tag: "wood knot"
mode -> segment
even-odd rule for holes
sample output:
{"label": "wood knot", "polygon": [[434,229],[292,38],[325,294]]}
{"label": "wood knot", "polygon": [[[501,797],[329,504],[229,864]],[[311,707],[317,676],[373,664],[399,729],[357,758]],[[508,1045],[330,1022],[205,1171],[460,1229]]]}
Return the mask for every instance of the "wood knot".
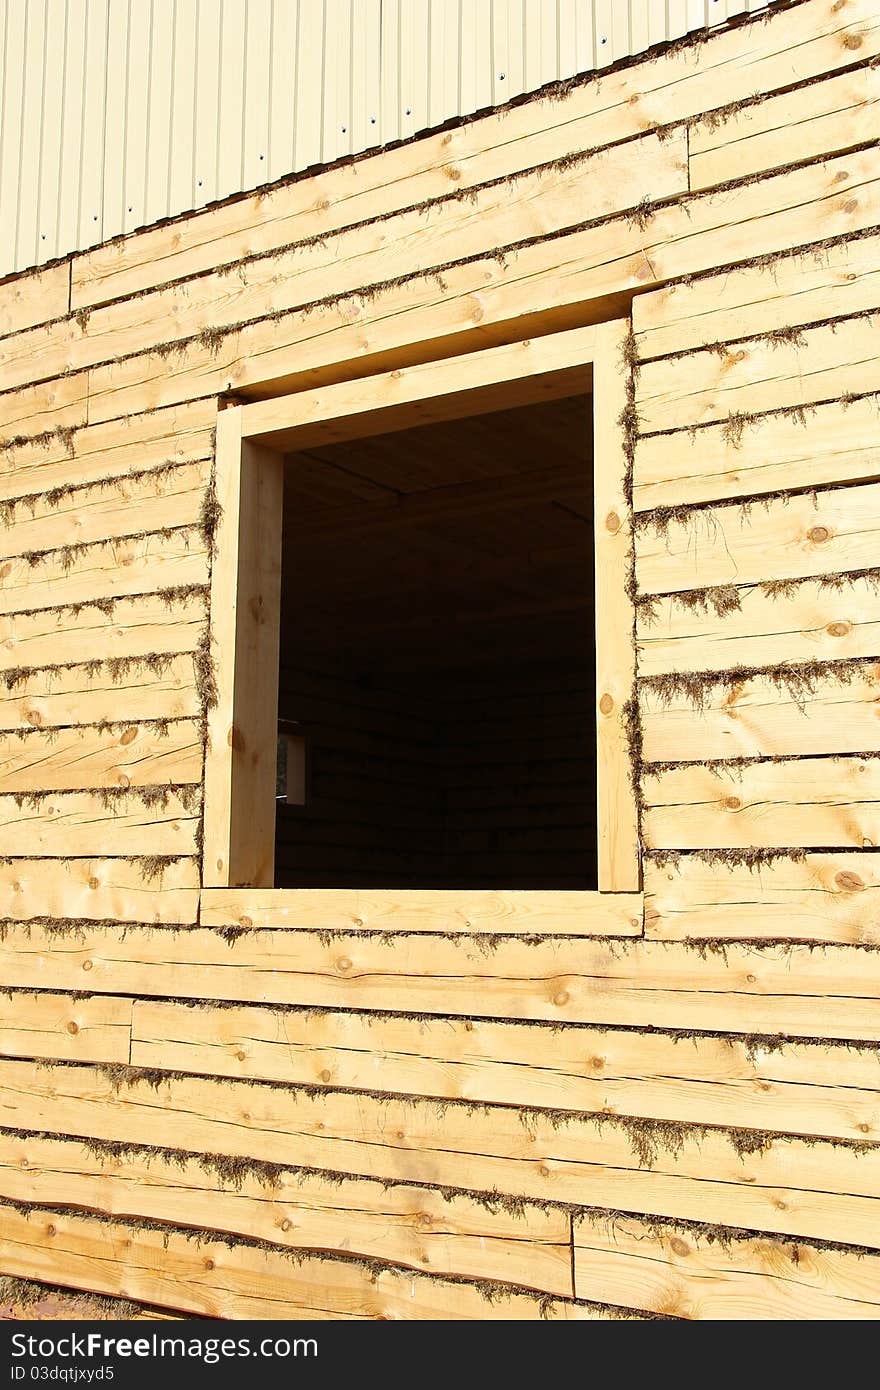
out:
{"label": "wood knot", "polygon": [[56,1226],[50,1223],[46,1227],[46,1235],[52,1237],[56,1235],[57,1231]]}
{"label": "wood knot", "polygon": [[214,1260],[209,1257],[207,1257],[204,1262],[204,1267],[207,1271],[211,1271],[215,1269],[215,1264]]}
{"label": "wood knot", "polygon": [[324,1069],[320,1074],[321,1081],[325,1084],[329,1083],[331,1079],[331,1073],[328,1069]]}
{"label": "wood knot", "polygon": [[829,624],[826,629],[827,633],[833,637],[843,637],[849,634],[851,630],[851,624],[844,621],[836,621]]}
{"label": "wood knot", "polygon": [[849,198],[843,205],[842,210],[846,213],[853,213],[859,207],[858,200],[854,198]]}
{"label": "wood knot", "polygon": [[611,510],[606,517],[605,522],[605,527],[610,534],[615,534],[620,530],[621,522],[619,515],[615,510]]}
{"label": "wood knot", "polygon": [[474,1023],[470,1020],[465,1020],[464,1026],[464,1030],[468,1032],[474,1032]]}
{"label": "wood knot", "polygon": [[541,1164],[538,1171],[540,1176],[545,1179],[551,1177],[551,1171],[549,1167],[545,1164]]}
{"label": "wood knot", "polygon": [[98,889],[100,885],[100,881],[95,875],[91,875],[88,880],[88,888],[94,891]]}
{"label": "wood knot", "polygon": [[75,1021],[70,1021],[67,1025],[67,1030],[70,1035],[75,1036],[79,1033],[79,1027]]}
{"label": "wood knot", "polygon": [[562,1007],[568,1002],[570,997],[568,992],[564,990],[561,990],[554,996],[553,1001],[554,1005]]}
{"label": "wood knot", "polygon": [[244,915],[239,918],[239,925],[246,929],[250,929],[254,926],[252,918],[246,915]]}
{"label": "wood knot", "polygon": [[93,966],[93,962],[90,960],[85,960],[82,965],[83,971],[88,972],[92,970]]}
{"label": "wood knot", "polygon": [[364,922],[362,918],[358,917],[354,917],[352,920],[352,925],[356,928],[361,928],[364,926]]}
{"label": "wood knot", "polygon": [[43,715],[37,710],[24,710],[23,717],[26,722],[35,727],[40,727],[43,723]]}
{"label": "wood knot", "polygon": [[864,42],[863,35],[856,33],[847,33],[842,36],[842,46],[849,51],[855,51],[862,47]]}
{"label": "wood knot", "polygon": [[865,1134],[869,1134],[871,1131],[871,1127],[868,1123],[862,1122],[857,1127],[861,1133]]}
{"label": "wood knot", "polygon": [[330,201],[326,198],[320,198],[316,204],[316,210],[319,212],[324,212],[328,211],[330,207]]}
{"label": "wood knot", "polygon": [[748,974],[746,977],[746,982],[750,984],[756,983],[756,976],[753,974]]}
{"label": "wood knot", "polygon": [[452,165],[446,165],[443,171],[447,178],[454,182],[460,181],[462,176],[460,169]]}
{"label": "wood knot", "polygon": [[736,811],[742,808],[742,803],[741,799],[735,796],[730,796],[724,799],[723,804],[724,808],[732,811]]}
{"label": "wood knot", "polygon": [[235,1055],[237,1061],[242,1062],[246,1061],[246,1053],[242,1050],[238,1050]]}
{"label": "wood knot", "polygon": [[599,702],[599,708],[601,713],[606,716],[610,715],[614,708],[614,701],[612,696],[606,692],[602,696]]}
{"label": "wood knot", "polygon": [[809,540],[815,544],[821,544],[827,542],[831,537],[831,533],[828,527],[822,525],[818,525],[811,528],[807,534]]}
{"label": "wood knot", "polygon": [[841,891],[850,892],[860,891],[865,887],[864,882],[859,875],[851,871],[841,871],[835,877],[835,884]]}
{"label": "wood knot", "polygon": [[352,961],[346,957],[341,957],[336,961],[337,969],[343,973],[351,969]]}
{"label": "wood knot", "polygon": [[679,1236],[673,1236],[669,1242],[671,1251],[676,1255],[680,1257],[686,1257],[690,1255],[691,1250],[687,1243]]}
{"label": "wood knot", "polygon": [[131,726],[123,732],[120,738],[120,744],[124,746],[128,746],[137,738],[138,732],[137,728],[135,726]]}
{"label": "wood knot", "polygon": [[282,1232],[287,1232],[291,1229],[292,1223],[287,1217],[281,1223],[281,1228]]}
{"label": "wood knot", "polygon": [[604,1069],[605,1063],[605,1059],[599,1056],[595,1056],[590,1059],[590,1065],[592,1069],[598,1071]]}

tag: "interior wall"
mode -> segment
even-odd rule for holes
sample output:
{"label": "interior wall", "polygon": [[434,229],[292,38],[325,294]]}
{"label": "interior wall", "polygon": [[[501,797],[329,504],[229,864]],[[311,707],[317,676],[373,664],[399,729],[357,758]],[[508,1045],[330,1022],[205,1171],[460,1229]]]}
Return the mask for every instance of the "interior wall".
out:
{"label": "interior wall", "polygon": [[299,722],[309,748],[306,805],[277,804],[275,880],[277,887],[591,888],[596,877],[595,764],[592,670],[574,663],[450,673],[432,672],[421,685],[394,688],[378,673],[371,678],[282,667],[279,718]]}

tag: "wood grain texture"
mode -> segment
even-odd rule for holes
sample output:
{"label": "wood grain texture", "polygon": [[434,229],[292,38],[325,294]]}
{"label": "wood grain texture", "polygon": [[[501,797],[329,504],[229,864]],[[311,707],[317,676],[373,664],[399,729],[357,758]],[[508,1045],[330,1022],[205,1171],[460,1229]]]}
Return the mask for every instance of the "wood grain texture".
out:
{"label": "wood grain texture", "polygon": [[217,696],[208,713],[205,764],[205,805],[204,882],[209,886],[267,888],[274,884],[274,859],[284,466],[283,456],[242,438],[240,407],[219,412],[217,430],[217,499],[220,509],[211,579],[211,641]]}
{"label": "wood grain texture", "polygon": [[28,558],[8,559],[0,563],[0,615],[40,609],[88,604],[100,599],[115,599],[141,593],[155,593],[157,589],[206,584],[208,580],[208,556],[203,539],[198,532],[184,529],[168,536],[150,534],[93,545],[81,553],[50,552],[41,562],[32,564]]}
{"label": "wood grain texture", "polygon": [[773,938],[874,945],[880,944],[880,921],[877,910],[880,893],[880,863],[875,852],[807,853],[801,861],[784,858],[753,867],[709,862],[697,855],[683,855],[676,865],[645,859],[646,933],[651,938],[674,940]]}
{"label": "wood grain texture", "polygon": [[595,1297],[601,1287],[603,1298],[672,1317],[693,1320],[859,1320],[880,1318],[880,1300],[877,1293],[880,1264],[876,1255],[779,1242],[763,1237],[731,1239],[729,1243],[715,1242],[688,1228],[654,1228],[638,1220],[584,1216],[575,1221],[574,1247],[576,1290],[581,1298]]}
{"label": "wood grain texture", "polygon": [[57,858],[117,855],[194,855],[196,848],[197,814],[188,801],[185,805],[178,793],[170,790],[154,803],[146,803],[135,791],[121,801],[106,802],[99,793],[81,792],[50,794],[31,804],[25,796],[0,795],[0,852],[9,856]]}
{"label": "wood grain texture", "polygon": [[84,927],[80,934],[58,936],[35,924],[8,928],[4,979],[17,988],[78,989],[143,996],[192,998],[463,1017],[781,1034],[856,1039],[880,1039],[880,963],[871,952],[840,946],[812,951],[806,947],[731,947],[725,957],[707,957],[697,948],[659,941],[547,940],[532,944],[506,940],[488,955],[478,942],[463,939],[402,938],[392,942],[350,934],[326,943],[307,933],[253,932],[230,944],[218,932],[199,928],[177,933],[146,928]]}
{"label": "wood grain texture", "polygon": [[88,416],[87,399],[83,392],[83,379],[76,376],[60,376],[49,381],[34,385],[28,385],[0,394],[0,448],[22,437],[27,438],[55,430],[77,428],[85,424]]}
{"label": "wood grain texture", "polygon": [[629,583],[632,559],[632,513],[627,494],[628,465],[624,427],[630,384],[625,347],[630,322],[620,321],[605,326],[598,335],[594,374],[594,553],[595,583],[598,884],[600,890],[615,892],[639,890],[641,883],[638,812],[632,786],[633,772],[626,717],[627,702],[632,698],[635,672],[634,617]]}
{"label": "wood grain texture", "polygon": [[806,420],[790,415],[762,415],[731,432],[723,423],[696,431],[640,438],[635,447],[634,505],[637,512],[661,506],[688,505],[757,495],[781,489],[865,481],[880,474],[880,445],[877,438],[880,406],[876,397],[872,396],[845,404],[839,401],[816,406]]}
{"label": "wood grain texture", "polygon": [[830,661],[873,657],[880,649],[880,587],[867,578],[838,581],[830,575],[830,583],[808,580],[792,586],[788,592],[767,594],[759,585],[737,587],[736,598],[739,606],[720,614],[713,609],[711,592],[702,607],[699,594],[693,596],[697,606],[682,603],[674,596],[660,598],[638,616],[638,674],[649,677],[671,672],[727,671],[738,666],[769,667],[784,662]]}
{"label": "wood grain texture", "polygon": [[0,866],[0,919],[23,921],[35,918],[152,922],[159,924],[194,924],[198,919],[199,873],[196,859],[188,858],[156,866],[111,858],[76,858],[64,863],[38,858],[20,858]]}
{"label": "wood grain texture", "polygon": [[88,666],[41,670],[19,674],[11,670],[4,680],[0,676],[0,730],[56,729],[89,724],[99,725],[116,720],[122,711],[131,722],[167,719],[176,720],[191,718],[199,714],[201,705],[196,685],[193,656],[184,654],[119,671],[111,664],[94,671]]}
{"label": "wood grain texture", "polygon": [[734,415],[808,406],[814,402],[837,400],[846,393],[874,392],[880,388],[880,356],[877,348],[879,319],[873,315],[801,330],[795,341],[748,340],[689,354],[686,373],[677,358],[645,362],[637,380],[637,405],[642,433],[682,429],[724,420]]}
{"label": "wood grain texture", "polygon": [[4,500],[124,475],[128,472],[160,467],[167,463],[186,462],[209,457],[212,452],[211,430],[216,413],[216,402],[199,400],[161,411],[138,415],[126,420],[79,427],[71,436],[28,442],[0,451],[0,499]]}
{"label": "wood grain texture", "polygon": [[639,358],[643,361],[777,331],[781,325],[792,328],[880,308],[880,271],[878,267],[878,238],[871,235],[777,258],[770,265],[744,266],[672,284],[635,298],[632,310]]}
{"label": "wood grain texture", "polygon": [[460,350],[469,334],[487,347],[523,332],[510,329],[514,320],[540,312],[551,327],[572,327],[572,306],[599,300],[593,318],[608,317],[608,302],[619,307],[626,292],[751,256],[756,243],[768,253],[876,225],[880,203],[880,151],[873,149],[663,208],[642,228],[634,220],[603,223],[555,241],[552,259],[541,242],[511,253],[502,264],[495,256],[442,271],[443,290],[432,275],[379,290],[365,300],[354,295],[305,314],[296,312],[235,331],[209,347],[194,341],[170,358],[147,353],[75,374],[66,380],[88,396],[90,421],[95,423],[221,391],[256,388],[265,396],[301,384],[317,385]]}
{"label": "wood grain texture", "polygon": [[67,314],[69,303],[71,267],[69,259],[54,265],[13,277],[3,283],[0,295],[0,336],[17,333],[31,326]]}
{"label": "wood grain texture", "polygon": [[124,998],[94,996],[75,1000],[67,995],[0,993],[0,1055],[35,1058],[52,1058],[65,1060],[129,1064],[132,1001]]}
{"label": "wood grain texture", "polygon": [[673,849],[806,847],[870,848],[880,843],[880,759],[852,757],[804,758],[787,761],[758,763],[729,768],[692,765],[646,775],[642,784],[647,805],[642,819],[643,837],[648,848]]}
{"label": "wood grain texture", "polygon": [[271,1182],[245,1170],[235,1184],[195,1161],[156,1153],[121,1157],[85,1152],[79,1142],[0,1134],[0,1196],[8,1201],[28,1201],[95,1211],[121,1220],[132,1217],[259,1239],[288,1250],[334,1251],[366,1259],[378,1259],[427,1274],[449,1274],[509,1283],[571,1297],[570,1217],[565,1209],[528,1206],[512,1213],[499,1204],[493,1208],[463,1195],[448,1198],[430,1187],[388,1187],[376,1181],[331,1179],[322,1175],[281,1170]]}
{"label": "wood grain texture", "polygon": [[582,1113],[631,1115],[646,1118],[860,1140],[875,1134],[880,1075],[878,1053],[794,1042],[774,1050],[736,1037],[682,1036],[572,1026],[549,1034],[547,1027],[479,1019],[384,1017],[353,1013],[280,1012],[258,1007],[192,1008],[176,1003],[140,1000],[134,1002],[131,1063],[157,1070],[406,1095]]}
{"label": "wood grain texture", "polygon": [[133,723],[120,729],[103,730],[89,727],[43,731],[37,728],[25,734],[0,736],[0,774],[4,793],[82,790],[101,787],[123,788],[200,782],[203,754],[198,720],[173,720],[166,733]]}
{"label": "wood grain texture", "polygon": [[207,613],[206,596],[198,593],[185,596],[159,594],[139,595],[116,602],[108,613],[95,606],[87,606],[77,611],[65,609],[48,609],[26,614],[0,616],[0,671],[12,673],[27,669],[79,662],[87,649],[90,661],[125,660],[158,653],[166,655],[197,650],[205,632]]}
{"label": "wood grain texture", "polygon": [[295,889],[245,890],[203,889],[200,919],[205,926],[285,929],[338,932],[350,929],[408,933],[592,936],[596,935],[637,936],[642,930],[642,900],[639,894],[585,892],[560,890],[555,892],[474,890],[470,891],[409,889],[405,890]]}
{"label": "wood grain texture", "polygon": [[872,484],[776,499],[747,509],[731,506],[700,509],[683,521],[674,520],[659,531],[653,526],[636,532],[636,563],[639,586],[643,593],[665,593],[714,585],[754,583],[769,580],[819,576],[872,567],[876,563],[878,530],[880,526],[880,485]]}
{"label": "wood grain texture", "polygon": [[644,757],[651,762],[700,762],[741,757],[837,754],[853,750],[880,751],[880,666],[868,663],[829,671],[801,689],[764,675],[708,685],[696,701],[687,694],[666,695],[642,683],[639,700],[642,724]]}
{"label": "wood grain texture", "polygon": [[876,139],[880,109],[880,73],[870,67],[849,72],[748,105],[722,119],[693,124],[688,131],[690,186],[692,190],[702,189],[802,160],[833,154]]}
{"label": "wood grain texture", "polygon": [[137,476],[104,481],[94,486],[80,488],[60,498],[40,497],[17,509],[13,518],[0,531],[0,552],[5,556],[17,556],[32,552],[88,544],[140,532],[156,532],[171,527],[192,527],[198,524],[211,471],[210,460],[203,460]]}
{"label": "wood grain texture", "polygon": [[549,1317],[578,1320],[609,1316],[587,1304],[558,1300],[547,1306],[542,1298],[514,1292],[493,1302],[486,1299],[478,1285],[431,1279],[391,1269],[376,1271],[353,1262],[316,1256],[293,1262],[287,1252],[239,1246],[231,1250],[223,1241],[193,1240],[173,1230],[145,1230],[83,1216],[38,1212],[29,1218],[10,1208],[4,1210],[5,1239],[1,1261],[5,1273],[109,1293],[212,1318],[289,1320],[300,1316],[310,1319],[470,1319],[525,1320]]}
{"label": "wood grain texture", "polygon": [[396,1181],[423,1182],[427,1173],[436,1185],[679,1218],[764,1231],[880,1247],[880,1144],[861,1149],[782,1136],[762,1136],[762,1144],[740,1154],[724,1131],[683,1129],[664,1144],[661,1131],[642,1126],[649,1148],[640,1158],[637,1131],[612,1118],[565,1118],[501,1106],[483,1110],[455,1103],[372,1097],[325,1090],[314,1094],[290,1088],[181,1077],[154,1084],[143,1081],[119,1088],[96,1068],[0,1061],[0,1097],[8,1126],[214,1154]]}

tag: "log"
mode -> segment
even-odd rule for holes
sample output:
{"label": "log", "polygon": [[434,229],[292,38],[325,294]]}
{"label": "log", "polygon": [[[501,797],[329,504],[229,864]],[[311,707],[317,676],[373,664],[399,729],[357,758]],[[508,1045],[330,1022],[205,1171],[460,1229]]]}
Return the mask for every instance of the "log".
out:
{"label": "log", "polygon": [[10,390],[37,379],[75,372],[233,323],[262,317],[403,276],[428,273],[433,267],[495,252],[496,248],[606,218],[646,201],[670,198],[687,193],[687,147],[684,132],[676,131],[664,140],[652,133],[605,150],[582,155],[574,164],[524,171],[517,178],[474,188],[472,199],[439,199],[426,206],[405,205],[394,218],[364,223],[269,257],[242,261],[231,274],[225,268],[136,298],[125,297],[91,313],[84,327],[75,316],[20,334],[5,345],[0,372],[0,390]]}
{"label": "log", "polygon": [[785,489],[870,480],[880,474],[880,443],[878,439],[880,401],[874,396],[847,403],[837,401],[815,407],[806,419],[790,415],[762,415],[752,421],[744,420],[731,431],[726,424],[710,426],[700,431],[653,436],[637,440],[634,470],[634,506],[637,511],[756,495]]}
{"label": "log", "polygon": [[827,1320],[880,1318],[880,1298],[877,1293],[880,1262],[877,1256],[756,1237],[719,1240],[687,1228],[649,1226],[637,1220],[585,1216],[575,1220],[574,1249],[576,1293],[582,1298],[597,1297],[600,1289],[602,1299],[677,1318],[711,1320]]}
{"label": "log", "polygon": [[805,688],[797,684],[797,668],[782,677],[758,676],[706,686],[701,697],[676,692],[668,696],[643,683],[639,699],[643,738],[643,756],[650,762],[701,762],[742,757],[836,754],[857,750],[879,749],[878,708],[880,704],[880,666],[869,664],[833,669],[808,681]]}
{"label": "log", "polygon": [[334,932],[356,929],[399,933],[537,935],[582,936],[636,936],[642,933],[641,895],[621,893],[606,894],[561,890],[552,892],[476,890],[469,891],[408,889],[402,890],[294,889],[285,890],[205,889],[201,901],[201,923],[216,928],[263,928]]}
{"label": "log", "polygon": [[767,501],[765,505],[745,509],[729,506],[702,509],[660,531],[653,527],[636,532],[637,579],[643,593],[666,593],[710,586],[818,576],[874,567],[877,555],[877,540],[880,529],[880,484],[869,484]]}
{"label": "log", "polygon": [[550,1317],[580,1321],[609,1315],[591,1305],[561,1300],[550,1301],[514,1291],[496,1301],[487,1299],[479,1285],[436,1279],[320,1256],[292,1261],[289,1252],[226,1244],[201,1237],[197,1240],[172,1229],[146,1230],[84,1216],[35,1211],[30,1218],[9,1207],[4,1212],[3,1270],[8,1274],[126,1297],[204,1317],[232,1319],[395,1319],[399,1318],[524,1320]]}
{"label": "log", "polygon": [[870,66],[796,88],[732,112],[720,120],[714,119],[693,124],[689,129],[689,155],[690,189],[696,190],[737,179],[742,179],[791,163],[843,151],[876,139],[880,113],[880,72]]}
{"label": "log", "polygon": [[330,1179],[320,1174],[283,1170],[264,1178],[243,1166],[237,1179],[222,1176],[196,1160],[146,1153],[120,1157],[85,1149],[81,1142],[0,1133],[0,1199],[89,1210],[122,1221],[133,1218],[265,1241],[283,1250],[332,1251],[368,1260],[380,1260],[420,1272],[503,1282],[571,1297],[571,1218],[566,1210],[523,1205],[513,1212],[498,1201],[493,1207],[462,1194],[448,1197],[427,1186],[387,1186],[375,1181]]}
{"label": "log", "polygon": [[811,847],[867,848],[880,843],[880,759],[839,756],[833,759],[808,758],[715,768],[692,765],[645,775],[642,784],[647,807],[642,819],[643,838],[647,848],[672,849]]}
{"label": "log", "polygon": [[7,864],[0,864],[0,920],[26,921],[35,918],[66,918],[95,921],[148,922],[159,924],[193,924],[198,919],[199,873],[197,861],[191,857],[155,865],[109,858],[76,858],[60,864],[50,859],[18,858]]}
{"label": "log", "polygon": [[50,552],[44,559],[33,564],[26,558],[8,559],[0,563],[0,615],[50,608],[91,604],[100,599],[115,599],[175,587],[204,586],[208,580],[208,556],[204,541],[197,532],[182,530],[167,536],[151,534],[91,546],[83,553]]}
{"label": "log", "polygon": [[4,557],[99,542],[131,534],[135,525],[139,533],[198,526],[211,470],[210,459],[154,471],[143,476],[123,477],[80,488],[56,500],[41,496],[16,509],[13,517],[0,532],[0,548]]}
{"label": "log", "polygon": [[[777,331],[781,325],[796,327],[880,308],[880,271],[878,267],[878,237],[869,236],[848,240],[823,248],[820,255],[813,250],[780,257],[768,265],[747,266],[676,283],[634,298],[632,313],[639,360],[644,361]],[[801,93],[806,96],[814,89],[804,88]]]}
{"label": "log", "polygon": [[159,593],[120,599],[108,613],[95,606],[87,606],[75,611],[67,609],[46,609],[31,613],[0,616],[0,673],[81,661],[85,649],[95,661],[197,651],[204,635],[207,615],[206,595],[197,593],[178,597]]}
{"label": "log", "polygon": [[880,1079],[878,1052],[795,1042],[775,1050],[735,1037],[694,1037],[571,1026],[548,1035],[546,1026],[472,1019],[384,1017],[352,1013],[281,1012],[259,1007],[194,1007],[161,1001],[134,1001],[131,1059],[133,1065],[154,1070],[347,1089],[583,1113],[632,1115],[643,1118],[861,1140],[874,1131]]}
{"label": "log", "polygon": [[58,858],[116,855],[150,856],[155,855],[190,856],[195,853],[198,816],[188,799],[186,805],[174,789],[168,789],[155,804],[146,802],[135,791],[125,798],[105,801],[100,794],[81,792],[53,794],[30,802],[26,796],[0,795],[0,839],[4,854],[10,856]]}
{"label": "log", "polygon": [[[193,657],[187,654],[155,660],[147,653],[148,664],[119,672],[111,664],[95,672],[87,665],[23,672],[10,668],[0,679],[0,731],[62,728],[115,721],[121,712],[132,722],[166,719],[177,720],[192,718],[200,714],[201,702],[196,685]],[[16,750],[11,740],[0,737],[0,757],[14,758]],[[17,750],[26,756],[30,745],[25,738]]]}
{"label": "log", "polygon": [[793,341],[752,339],[689,354],[685,372],[678,358],[646,362],[637,377],[636,400],[641,433],[678,430],[750,414],[788,408],[802,408],[816,402],[837,400],[847,393],[876,392],[880,383],[880,353],[877,348],[879,316],[871,315],[798,331]]}
{"label": "log", "polygon": [[8,927],[4,979],[12,987],[100,992],[405,1013],[416,1015],[702,1030],[862,1040],[880,1038],[880,963],[871,952],[840,946],[811,951],[808,947],[731,947],[722,960],[685,945],[655,941],[611,942],[564,938],[532,944],[505,940],[487,954],[478,941],[415,937],[386,940],[349,934],[326,943],[311,933],[253,932],[229,942],[218,932],[202,928],[178,933],[150,928],[89,927],[60,936],[35,923]]}
{"label": "log", "polygon": [[[419,357],[449,355],[477,339],[486,348],[511,335],[510,322],[536,312],[542,314],[542,330],[621,314],[626,292],[751,256],[756,243],[767,254],[877,224],[880,207],[880,151],[873,149],[717,193],[704,194],[660,210],[646,226],[617,219],[555,240],[552,258],[541,241],[510,254],[501,265],[497,255],[443,271],[443,290],[430,274],[369,294],[255,323],[206,346],[194,341],[170,358],[147,352],[66,378],[88,394],[89,420],[99,422],[216,392],[254,388],[267,395],[402,365]],[[332,293],[336,281],[330,276],[325,293]],[[583,304],[597,301],[585,316]]]}
{"label": "log", "polygon": [[132,1000],[110,996],[95,996],[76,1000],[67,995],[7,992],[0,994],[0,1055],[116,1064],[129,1062],[131,1027]]}
{"label": "log", "polygon": [[291,1088],[189,1078],[147,1079],[119,1088],[114,1079],[94,1068],[1,1061],[0,1098],[8,1127],[227,1156],[341,1174],[422,1183],[428,1174],[435,1185],[669,1217],[880,1248],[880,1144],[857,1148],[768,1134],[739,1153],[724,1131],[639,1126],[610,1119],[568,1118],[501,1106],[484,1109],[427,1100],[399,1100],[325,1090],[312,1094]]}
{"label": "log", "polygon": [[646,933],[650,938],[673,940],[775,938],[871,945],[880,945],[878,902],[880,898],[880,866],[874,853],[870,852],[807,853],[802,859],[785,858],[754,866],[708,862],[698,855],[684,855],[674,864],[645,859]]}
{"label": "log", "polygon": [[37,729],[25,734],[0,736],[0,774],[4,793],[86,790],[99,787],[124,788],[200,782],[203,758],[200,722],[192,719],[173,720],[165,733],[137,723],[107,730],[89,727],[44,731]]}
{"label": "log", "polygon": [[210,457],[212,453],[211,431],[216,419],[216,403],[209,398],[124,420],[79,427],[73,435],[20,444],[0,452],[0,500],[91,482],[163,465],[168,462],[188,462]]}
{"label": "log", "polygon": [[713,609],[711,591],[702,598],[694,594],[695,607],[680,602],[675,596],[662,597],[638,615],[638,663],[640,676],[655,676],[670,672],[728,671],[737,666],[773,666],[783,662],[830,661],[872,657],[880,648],[880,587],[870,578],[841,579],[831,576],[829,582],[806,580],[792,586],[787,592],[766,594],[760,585],[743,586],[720,597],[736,600],[739,606],[720,614]]}

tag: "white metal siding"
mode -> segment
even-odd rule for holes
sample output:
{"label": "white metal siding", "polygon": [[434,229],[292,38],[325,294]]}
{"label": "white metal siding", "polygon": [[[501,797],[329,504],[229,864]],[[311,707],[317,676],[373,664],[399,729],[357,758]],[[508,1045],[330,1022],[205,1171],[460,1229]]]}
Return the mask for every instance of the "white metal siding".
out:
{"label": "white metal siding", "polygon": [[600,68],[661,42],[766,6],[768,0],[0,0],[0,275],[37,264],[302,169],[401,139],[574,74]]}

